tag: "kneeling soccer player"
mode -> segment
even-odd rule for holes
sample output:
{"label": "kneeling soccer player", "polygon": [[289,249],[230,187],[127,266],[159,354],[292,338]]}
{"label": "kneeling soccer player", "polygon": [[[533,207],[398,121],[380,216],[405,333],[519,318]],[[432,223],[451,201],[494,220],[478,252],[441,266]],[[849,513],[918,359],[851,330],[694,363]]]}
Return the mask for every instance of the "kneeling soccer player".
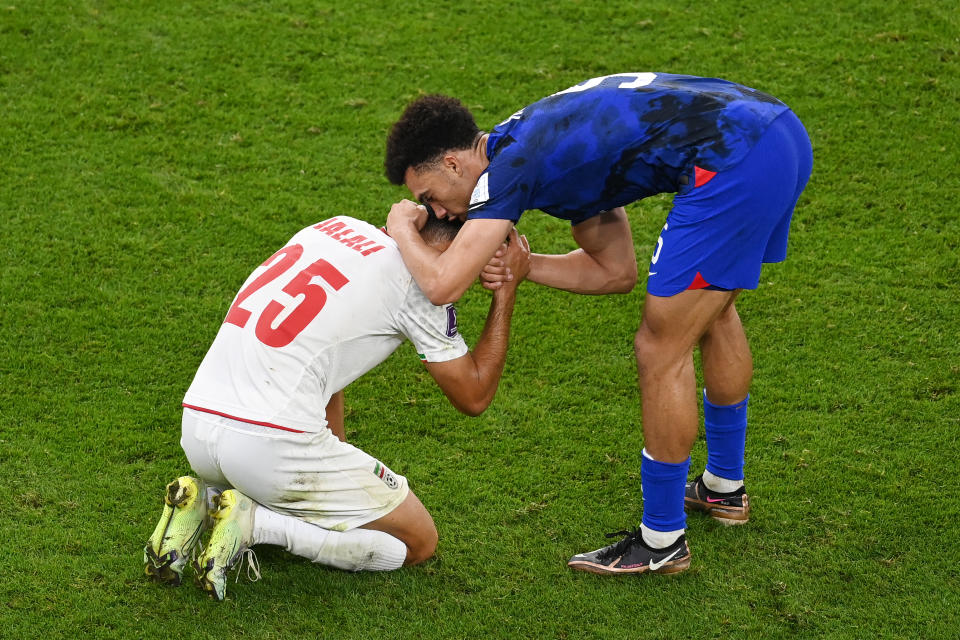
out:
{"label": "kneeling soccer player", "polygon": [[[250,275],[234,300],[184,399],[181,445],[196,476],[179,477],[167,486],[162,516],[144,550],[145,573],[162,582],[177,585],[205,530],[212,526],[209,542],[193,563],[198,583],[217,600],[225,598],[226,574],[257,544],[276,544],[311,561],[346,570],[389,570],[422,562],[434,554],[438,538],[433,519],[402,477],[368,454],[344,441],[342,389],[388,357],[408,337],[430,373],[457,410],[478,416],[492,402],[503,370],[516,288],[529,269],[529,247],[513,230],[498,257],[517,276],[508,286],[494,292],[484,330],[472,353],[458,331],[454,305],[434,305],[427,299],[405,267],[395,242],[382,229],[343,215],[302,230]],[[463,224],[430,216],[420,232],[425,242],[443,252]]]}

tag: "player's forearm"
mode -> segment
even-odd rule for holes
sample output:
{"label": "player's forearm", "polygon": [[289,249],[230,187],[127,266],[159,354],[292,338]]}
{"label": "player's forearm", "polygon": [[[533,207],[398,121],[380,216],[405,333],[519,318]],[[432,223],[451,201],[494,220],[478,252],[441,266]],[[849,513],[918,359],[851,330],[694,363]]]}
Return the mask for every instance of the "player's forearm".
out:
{"label": "player's forearm", "polygon": [[433,304],[440,305],[453,302],[460,298],[477,275],[465,272],[443,254],[426,244],[417,230],[412,225],[395,233],[394,238],[397,243],[405,265],[411,273],[420,288]]}
{"label": "player's forearm", "polygon": [[511,323],[516,296],[516,284],[495,291],[482,333],[472,353],[476,368],[476,381],[475,398],[470,414],[478,415],[487,408],[495,396],[504,367],[508,348]]}
{"label": "player's forearm", "polygon": [[531,267],[527,279],[539,284],[580,294],[593,294],[626,293],[632,289],[636,281],[635,270],[630,279],[630,273],[615,272],[605,268],[581,248],[569,253],[560,255],[531,254]]}

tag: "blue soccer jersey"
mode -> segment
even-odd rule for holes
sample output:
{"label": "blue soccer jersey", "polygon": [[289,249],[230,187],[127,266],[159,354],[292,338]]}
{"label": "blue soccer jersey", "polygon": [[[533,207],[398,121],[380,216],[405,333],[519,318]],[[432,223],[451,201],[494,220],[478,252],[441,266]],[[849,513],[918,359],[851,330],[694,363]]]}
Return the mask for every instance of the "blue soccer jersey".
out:
{"label": "blue soccer jersey", "polygon": [[659,73],[626,73],[592,79],[531,104],[495,127],[487,141],[488,168],[481,176],[471,198],[468,217],[518,220],[524,210],[536,209],[576,223],[596,214],[658,193],[675,192],[682,188],[681,176],[690,176],[694,166],[714,173],[733,166],[744,158],[772,121],[789,108],[782,101],[748,87],[718,79]]}

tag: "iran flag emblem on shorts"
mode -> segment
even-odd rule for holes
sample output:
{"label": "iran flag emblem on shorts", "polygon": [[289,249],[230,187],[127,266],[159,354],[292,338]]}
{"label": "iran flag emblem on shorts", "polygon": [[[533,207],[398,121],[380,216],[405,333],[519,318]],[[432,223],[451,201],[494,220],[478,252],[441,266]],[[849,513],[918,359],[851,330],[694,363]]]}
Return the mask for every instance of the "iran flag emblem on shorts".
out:
{"label": "iran flag emblem on shorts", "polygon": [[399,483],[397,480],[395,475],[384,465],[378,461],[375,463],[374,474],[383,481],[386,486],[392,490],[395,490],[399,488]]}

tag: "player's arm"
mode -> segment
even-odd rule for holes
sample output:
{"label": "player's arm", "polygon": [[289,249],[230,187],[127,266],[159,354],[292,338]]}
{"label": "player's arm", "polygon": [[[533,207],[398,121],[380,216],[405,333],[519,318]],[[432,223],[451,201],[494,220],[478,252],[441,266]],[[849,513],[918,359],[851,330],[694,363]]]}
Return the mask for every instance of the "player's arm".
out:
{"label": "player's arm", "polygon": [[567,254],[559,255],[532,254],[529,280],[548,286],[576,293],[588,294],[629,293],[637,282],[637,264],[631,231],[624,208],[619,207],[600,214],[572,227],[572,234],[580,248]]}
{"label": "player's arm", "polygon": [[326,408],[325,415],[328,427],[339,440],[346,443],[344,424],[344,392],[341,390],[332,395]]}
{"label": "player's arm", "polygon": [[442,253],[424,243],[419,231],[423,226],[426,214],[422,208],[407,199],[393,205],[387,219],[388,232],[397,243],[404,262],[420,288],[434,305],[446,304],[459,299],[480,273],[482,268],[494,254],[514,224],[511,220],[468,219],[448,249]]}
{"label": "player's arm", "polygon": [[525,240],[513,230],[510,235],[511,241],[502,258],[512,271],[514,278],[493,292],[492,300],[483,331],[473,351],[451,361],[426,364],[427,369],[450,401],[458,410],[468,415],[477,416],[487,408],[495,395],[503,369],[509,340],[509,334],[517,287],[529,270],[529,248]]}

